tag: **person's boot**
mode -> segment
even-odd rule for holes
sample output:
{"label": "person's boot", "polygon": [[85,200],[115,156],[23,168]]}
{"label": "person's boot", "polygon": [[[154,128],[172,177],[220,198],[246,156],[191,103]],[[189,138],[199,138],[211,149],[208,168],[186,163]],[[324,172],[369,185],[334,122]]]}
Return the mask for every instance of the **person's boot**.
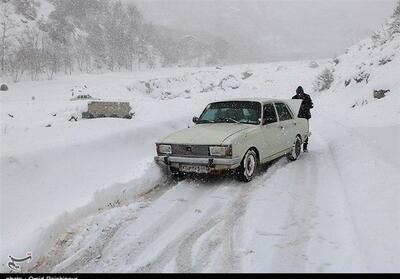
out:
{"label": "person's boot", "polygon": [[303,144],[303,152],[308,152],[307,145],[308,147],[308,142],[307,142]]}

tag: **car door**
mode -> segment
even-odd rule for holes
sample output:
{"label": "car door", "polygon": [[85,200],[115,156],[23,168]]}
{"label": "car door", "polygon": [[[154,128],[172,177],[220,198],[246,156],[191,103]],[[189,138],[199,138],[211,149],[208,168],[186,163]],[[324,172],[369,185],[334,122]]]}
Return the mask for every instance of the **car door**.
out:
{"label": "car door", "polygon": [[262,161],[264,162],[270,157],[280,152],[280,136],[281,130],[279,126],[278,120],[275,108],[273,103],[267,103],[263,105],[263,117],[261,131],[263,141],[262,142],[263,149],[262,152],[263,156]]}
{"label": "car door", "polygon": [[281,102],[276,102],[275,105],[278,117],[279,122],[278,126],[280,130],[279,137],[279,148],[282,152],[284,150],[292,147],[295,137],[295,132],[293,118],[294,118],[291,112],[285,103]]}

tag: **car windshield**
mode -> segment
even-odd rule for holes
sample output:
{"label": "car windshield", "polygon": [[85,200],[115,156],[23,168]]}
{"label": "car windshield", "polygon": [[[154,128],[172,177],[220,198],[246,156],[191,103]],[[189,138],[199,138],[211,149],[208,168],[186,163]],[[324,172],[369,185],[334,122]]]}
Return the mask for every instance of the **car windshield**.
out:
{"label": "car windshield", "polygon": [[257,102],[245,101],[229,101],[223,102],[212,103],[208,105],[199,118],[198,123],[225,123],[223,122],[234,123],[259,124],[261,116],[261,104]]}

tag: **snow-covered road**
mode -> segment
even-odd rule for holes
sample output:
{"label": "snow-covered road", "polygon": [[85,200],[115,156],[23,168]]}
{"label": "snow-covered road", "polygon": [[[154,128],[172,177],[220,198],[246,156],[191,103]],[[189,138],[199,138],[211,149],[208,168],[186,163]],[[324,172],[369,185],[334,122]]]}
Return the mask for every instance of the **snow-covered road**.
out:
{"label": "snow-covered road", "polygon": [[[22,82],[0,97],[2,113],[1,134],[1,163],[0,246],[1,270],[7,271],[8,255],[19,256],[31,250],[34,260],[22,267],[22,271],[47,272],[55,271],[66,272],[208,272],[400,272],[400,200],[399,147],[400,135],[398,95],[394,94],[364,106],[351,107],[358,97],[339,90],[342,82],[338,81],[338,92],[314,93],[309,153],[305,153],[295,162],[289,162],[284,158],[262,167],[257,177],[250,183],[244,184],[231,177],[191,178],[178,182],[164,178],[153,161],[154,143],[170,132],[187,127],[192,116],[199,115],[207,103],[217,100],[252,96],[257,97],[290,98],[294,89],[301,83],[309,93],[313,78],[318,71],[301,62],[229,66],[218,72],[214,69],[168,69],[146,73],[116,73],[67,77],[45,82]],[[70,101],[70,89],[84,84],[96,98],[130,100],[136,114],[132,120],[102,119],[67,121],[72,114],[80,115],[86,104]],[[245,70],[254,73],[250,78],[240,80],[240,89],[219,88],[216,83],[230,75],[241,76]],[[145,80],[155,85],[151,94],[139,90]]]}
{"label": "snow-covered road", "polygon": [[[290,163],[284,158],[262,168],[259,175],[251,183],[243,184],[231,178],[188,179],[177,183],[158,181],[154,190],[144,194],[140,193],[128,204],[105,209],[74,224],[57,242],[47,257],[40,260],[34,271],[81,272],[300,272],[399,271],[400,256],[399,227],[399,192],[391,185],[400,179],[396,166],[387,160],[381,160],[368,148],[367,141],[352,130],[331,119],[325,112],[319,111],[313,124],[313,135],[310,141],[310,152],[302,155],[298,161]],[[380,214],[391,210],[393,214]],[[385,169],[384,177],[379,175]]]}

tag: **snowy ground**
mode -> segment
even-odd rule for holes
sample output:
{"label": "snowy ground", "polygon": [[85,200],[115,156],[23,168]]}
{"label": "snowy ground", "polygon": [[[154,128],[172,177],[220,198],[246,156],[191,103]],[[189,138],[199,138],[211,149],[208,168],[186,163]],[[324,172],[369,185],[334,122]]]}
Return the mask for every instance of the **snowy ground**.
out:
{"label": "snowy ground", "polygon": [[[391,90],[392,94],[365,107],[350,109],[350,103],[357,100],[358,96],[346,98],[333,91],[312,95],[316,108],[312,111],[310,151],[293,164],[281,159],[263,167],[252,183],[244,184],[229,177],[201,180],[192,178],[178,182],[170,181],[162,176],[152,161],[155,152],[154,143],[172,131],[187,127],[192,117],[199,114],[208,102],[227,98],[256,96],[289,98],[300,84],[310,93],[315,75],[323,68],[308,68],[308,62],[288,62],[263,65],[245,65],[216,68],[189,69],[185,68],[159,70],[151,72],[72,76],[51,81],[11,83],[10,90],[0,95],[1,107],[1,232],[0,255],[1,269],[7,271],[8,255],[23,257],[30,250],[34,256],[31,264],[23,266],[23,271],[84,272],[289,272],[400,272],[400,213],[399,166],[400,114],[394,114],[388,122],[380,111],[400,112],[398,93],[400,86]],[[103,119],[67,121],[72,115],[77,116],[86,108],[86,101],[70,101],[72,89],[82,89],[86,85],[85,92],[95,97],[130,101],[135,112],[133,120]]]}

